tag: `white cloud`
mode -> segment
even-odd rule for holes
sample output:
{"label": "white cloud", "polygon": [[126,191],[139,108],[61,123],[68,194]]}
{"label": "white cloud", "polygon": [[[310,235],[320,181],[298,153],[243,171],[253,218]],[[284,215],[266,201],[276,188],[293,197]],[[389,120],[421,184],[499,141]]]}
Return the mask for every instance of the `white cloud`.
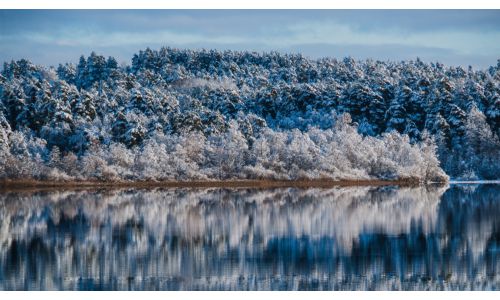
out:
{"label": "white cloud", "polygon": [[96,46],[107,47],[131,45],[137,45],[165,43],[186,44],[201,43],[205,42],[218,44],[229,43],[243,43],[251,41],[247,38],[243,38],[235,36],[210,36],[198,34],[174,32],[167,30],[163,30],[143,32],[134,32],[118,31],[112,32],[77,30],[61,30],[63,31],[48,33],[32,33],[18,34],[15,36],[0,36],[0,41],[24,40],[37,43],[61,46]]}
{"label": "white cloud", "polygon": [[258,44],[273,48],[281,48],[299,44],[364,45],[372,46],[385,45],[397,45],[439,48],[451,50],[458,54],[470,54],[493,55],[500,53],[500,32],[491,32],[437,30],[433,32],[405,32],[394,29],[371,31],[358,30],[346,24],[331,22],[311,22],[292,24],[284,24],[279,27],[270,28],[266,33],[259,30],[259,35],[252,35],[248,32],[237,35],[222,35],[184,32],[179,32],[172,30],[160,30],[139,32],[117,31],[106,32],[106,31],[74,29],[66,29],[48,33],[26,33],[13,36],[1,36],[0,40],[28,40],[36,43],[49,44],[60,46],[93,46],[110,47],[132,45],[165,44],[185,45],[194,44],[205,44],[209,45],[226,44]]}
{"label": "white cloud", "polygon": [[291,25],[288,29],[289,33],[277,39],[270,40],[269,43],[284,44],[311,44],[318,43],[343,45],[369,45],[373,46],[384,45],[396,45],[426,47],[448,49],[460,54],[472,54],[479,53],[483,55],[494,55],[500,53],[500,32],[459,31],[443,30],[438,30],[431,32],[417,32],[412,33],[400,31],[396,29],[389,29],[378,31],[362,31],[354,29],[348,25],[331,22],[308,22]]}
{"label": "white cloud", "polygon": [[[254,20],[250,15],[230,15],[226,18],[208,18],[185,15],[174,15],[165,19],[160,19],[156,16],[149,18],[139,14],[135,20],[133,15],[111,15],[112,20],[108,22],[112,27],[105,26],[106,22],[77,23],[58,27],[32,28],[0,34],[0,47],[5,52],[0,57],[8,59],[15,57],[22,51],[15,48],[26,50],[24,54],[37,49],[36,57],[40,57],[42,49],[53,52],[57,50],[73,48],[75,57],[86,51],[102,49],[116,49],[108,53],[116,55],[116,51],[132,53],[149,46],[167,45],[190,48],[195,47],[266,51],[270,50],[291,49],[305,53],[327,53],[322,55],[336,55],[330,49],[337,49],[337,55],[354,55],[358,57],[389,57],[396,60],[419,56],[446,61],[443,57],[454,57],[454,63],[489,65],[497,59],[500,52],[500,30],[482,30],[478,27],[431,26],[434,30],[406,26],[396,27],[397,20],[389,20],[386,26],[365,26],[369,20],[351,19],[337,20],[321,18],[305,20],[279,14],[272,18],[268,14]],[[131,20],[129,24],[123,24],[125,18]],[[56,62],[60,57],[54,57]]]}

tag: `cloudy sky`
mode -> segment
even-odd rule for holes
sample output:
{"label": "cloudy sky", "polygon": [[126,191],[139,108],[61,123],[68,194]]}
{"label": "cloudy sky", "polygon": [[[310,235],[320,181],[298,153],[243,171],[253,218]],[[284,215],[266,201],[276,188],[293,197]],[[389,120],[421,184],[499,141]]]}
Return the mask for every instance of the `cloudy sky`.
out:
{"label": "cloudy sky", "polygon": [[294,53],[300,52],[307,56],[314,58],[329,56],[339,58],[351,56],[357,59],[369,58],[396,61],[418,57],[427,62],[439,61],[449,65],[472,66],[479,69],[495,64],[500,57],[500,10],[297,10],[69,10],[0,10],[0,61],[23,58],[28,58],[38,64],[55,65],[60,62],[76,62],[81,54],[87,55],[93,50],[105,56],[116,56],[120,62],[129,63],[134,52],[147,47],[158,49],[162,46],[185,48],[196,48],[264,51],[275,50]]}

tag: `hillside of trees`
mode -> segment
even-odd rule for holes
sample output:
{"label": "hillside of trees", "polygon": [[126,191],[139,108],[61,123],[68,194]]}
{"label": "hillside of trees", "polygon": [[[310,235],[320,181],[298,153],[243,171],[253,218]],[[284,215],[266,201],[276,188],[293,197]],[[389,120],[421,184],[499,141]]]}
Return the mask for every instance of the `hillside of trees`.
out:
{"label": "hillside of trees", "polygon": [[54,67],[37,66],[25,59],[4,63],[0,78],[0,179],[30,178],[44,180],[184,180],[329,178],[334,179],[390,179],[413,178],[423,181],[442,181],[447,179],[445,172],[453,178],[482,179],[498,179],[500,172],[500,63],[482,71],[419,61],[387,62],[364,60],[324,58],[315,60],[293,54],[201,50],[197,51],[162,48],[158,51],[147,49],[133,56],[131,65],[119,65],[116,59],[92,53],[87,57],[82,56],[77,65],[67,63]]}

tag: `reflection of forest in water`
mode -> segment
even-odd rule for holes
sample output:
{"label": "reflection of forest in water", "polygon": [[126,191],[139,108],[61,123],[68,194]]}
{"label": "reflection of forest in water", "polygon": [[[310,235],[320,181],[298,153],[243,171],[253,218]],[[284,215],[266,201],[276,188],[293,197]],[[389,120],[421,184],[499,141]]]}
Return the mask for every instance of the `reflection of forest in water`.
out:
{"label": "reflection of forest in water", "polygon": [[409,189],[356,187],[328,189],[281,189],[263,190],[241,189],[182,189],[22,192],[0,193],[0,289],[187,289],[253,289],[348,289],[498,289],[500,285],[500,212],[499,185],[455,186],[448,188],[426,187]]}

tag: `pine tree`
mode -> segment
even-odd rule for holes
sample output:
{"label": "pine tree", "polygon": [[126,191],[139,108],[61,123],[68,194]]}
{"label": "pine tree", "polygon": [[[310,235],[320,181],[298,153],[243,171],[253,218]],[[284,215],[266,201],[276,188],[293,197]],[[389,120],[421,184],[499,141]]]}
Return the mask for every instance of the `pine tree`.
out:
{"label": "pine tree", "polygon": [[26,107],[27,102],[26,98],[24,91],[18,82],[7,82],[2,85],[2,89],[1,100],[3,104],[5,113],[5,117],[8,122],[13,129],[17,128],[18,122],[17,117],[24,111]]}
{"label": "pine tree", "polygon": [[84,56],[82,55],[79,60],[76,71],[76,79],[75,79],[78,89],[86,89],[89,85],[89,75],[87,66],[87,62]]}
{"label": "pine tree", "polygon": [[399,97],[393,99],[388,110],[387,111],[385,116],[387,127],[387,131],[395,130],[401,133],[403,132],[406,126],[406,111],[403,104],[399,102],[401,98],[397,98]]}
{"label": "pine tree", "polygon": [[94,103],[94,99],[90,93],[85,91],[81,93],[77,100],[73,102],[72,109],[73,114],[78,117],[82,118],[87,121],[91,121],[94,120],[97,114],[96,108]]}
{"label": "pine tree", "polygon": [[97,84],[97,88],[100,96],[102,92],[102,82],[107,78],[106,59],[102,56],[98,55],[93,51],[87,60],[87,68],[89,77],[89,81],[87,83],[87,88],[91,87],[93,84]]}
{"label": "pine tree", "polygon": [[77,71],[74,65],[66,63],[65,65],[59,64],[59,65],[57,69],[57,72],[59,79],[64,81],[69,84],[76,84],[77,72],[76,74]]}

